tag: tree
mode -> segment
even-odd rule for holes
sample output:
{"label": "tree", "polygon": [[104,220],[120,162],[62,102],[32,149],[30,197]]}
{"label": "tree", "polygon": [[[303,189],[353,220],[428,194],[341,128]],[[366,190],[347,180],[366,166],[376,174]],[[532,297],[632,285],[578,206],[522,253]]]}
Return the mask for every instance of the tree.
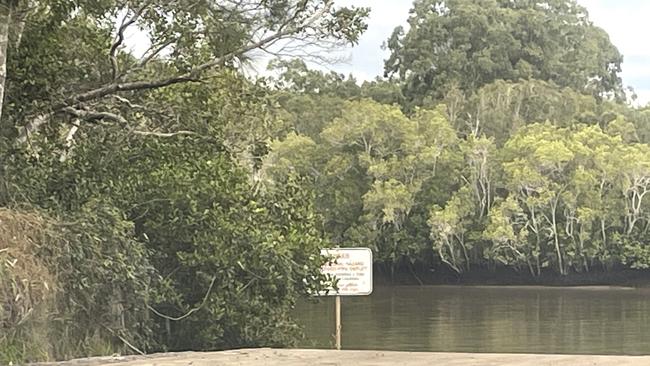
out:
{"label": "tree", "polygon": [[268,185],[282,184],[285,177],[296,173],[309,178],[309,186],[316,191],[318,199],[316,207],[323,219],[323,229],[333,242],[370,246],[375,249],[377,261],[387,265],[392,270],[403,260],[416,261],[420,253],[428,248],[428,236],[421,230],[427,230],[426,218],[430,204],[440,198],[430,193],[435,183],[453,180],[447,173],[454,170],[449,162],[457,157],[459,143],[455,132],[445,116],[444,107],[428,110],[417,110],[411,118],[403,114],[398,106],[381,104],[369,99],[345,101],[339,117],[327,123],[318,140],[291,133],[285,138],[271,143],[271,151],[264,161],[262,171]]}
{"label": "tree", "polygon": [[626,119],[634,124],[637,133],[640,141],[646,144],[650,142],[650,107],[646,107],[642,108],[637,108],[630,110],[625,111]]}
{"label": "tree", "polygon": [[532,276],[540,276],[540,267],[534,268],[533,263],[538,257],[540,253],[535,253],[533,248],[528,243],[527,217],[517,201],[513,197],[509,197],[505,200],[500,202],[490,209],[488,224],[483,234],[484,238],[491,241],[492,246],[487,248],[484,254],[486,258],[492,261],[501,263],[502,265],[518,267],[524,265],[528,268]]}
{"label": "tree", "polygon": [[361,87],[361,97],[372,99],[379,103],[386,104],[394,104],[401,105],[403,102],[402,92],[399,83],[393,80],[390,80],[377,77],[374,81],[364,81]]}
{"label": "tree", "polygon": [[349,99],[359,96],[360,92],[360,88],[351,74],[346,77],[333,71],[326,73],[316,70],[309,69],[303,60],[297,59],[288,60],[277,59],[269,62],[268,69],[279,73],[275,82],[280,90],[296,94],[300,94],[324,96],[337,96],[345,99]]}
{"label": "tree", "polygon": [[[84,50],[88,47],[101,49],[101,53],[94,53],[83,71],[92,77],[77,85],[71,85],[64,80],[46,95],[45,103],[39,103],[37,108],[24,112],[25,121],[14,121],[19,127],[17,142],[23,143],[45,125],[58,121],[70,119],[81,122],[80,126],[87,126],[87,122],[102,121],[124,124],[130,121],[123,116],[123,110],[128,104],[114,102],[116,98],[129,98],[135,93],[162,88],[176,84],[200,82],[215,76],[213,72],[235,67],[245,61],[252,50],[265,49],[284,40],[330,40],[336,42],[356,42],[360,33],[365,29],[364,18],[367,14],[367,9],[335,8],[332,0],[322,1],[208,1],[197,4],[185,1],[139,1],[115,2],[108,0],[99,4],[93,2],[65,3],[60,7],[42,6],[34,17],[36,28],[47,24],[53,36],[75,24],[82,24],[86,32],[98,37],[89,44],[81,43],[78,48]],[[150,46],[140,58],[124,50],[124,35],[127,29],[136,25],[141,28],[149,38]],[[9,66],[9,78],[14,69],[22,69],[29,59],[30,54],[16,54]],[[28,74],[25,78],[11,81],[17,91],[32,80]],[[40,34],[33,34],[29,21],[25,33],[35,38]],[[119,26],[110,21],[120,13]],[[66,55],[64,63],[79,59]],[[106,36],[115,33],[114,40]],[[26,36],[24,42],[33,42]]]}
{"label": "tree", "polygon": [[[58,230],[68,233],[66,246],[38,245],[44,252],[41,257],[57,264],[48,268],[59,274],[61,314],[71,320],[59,327],[53,319],[47,322],[54,338],[43,343],[52,346],[53,356],[67,358],[87,355],[93,339],[122,350],[122,339],[141,350],[154,351],[164,349],[221,349],[225,347],[292,344],[298,330],[289,311],[298,297],[316,292],[324,279],[320,276],[322,236],[317,228],[320,220],[314,215],[312,193],[305,190],[306,185],[289,177],[280,185],[260,192],[251,185],[249,168],[240,164],[219,141],[212,137],[189,135],[173,135],[165,138],[127,134],[117,126],[107,125],[79,134],[73,155],[62,164],[54,154],[43,154],[43,159],[9,166],[10,177],[3,176],[3,186],[11,187],[5,197],[27,197],[44,209],[71,221]],[[89,346],[71,350],[64,340],[60,344],[54,340],[65,328],[75,335],[61,338]],[[109,310],[118,305],[124,307],[121,312],[126,328],[117,327]],[[36,176],[31,165],[37,165],[44,176]]]}
{"label": "tree", "polygon": [[470,92],[496,80],[515,81],[519,79],[536,79],[555,83],[562,87],[569,87],[579,92],[600,97],[622,98],[622,85],[619,75],[622,57],[603,30],[593,25],[589,19],[586,10],[574,1],[554,0],[541,2],[533,1],[486,0],[477,1],[455,0],[448,1],[432,0],[416,0],[408,20],[409,27],[407,32],[401,26],[396,28],[387,43],[391,55],[385,63],[385,74],[398,76],[403,84],[404,95],[409,105],[420,105],[428,97],[439,101],[455,82],[462,90]]}
{"label": "tree", "polygon": [[117,183],[115,195],[124,199],[123,208],[135,224],[137,235],[145,239],[152,250],[152,261],[165,281],[163,289],[148,303],[158,326],[157,340],[171,349],[219,349],[243,346],[277,346],[293,343],[297,329],[289,313],[298,298],[317,291],[323,279],[319,272],[322,261],[319,251],[324,245],[317,227],[318,222],[312,208],[313,197],[303,189],[301,183],[290,179],[274,189],[255,192],[250,185],[246,170],[237,166],[217,144],[185,137],[160,142],[153,140],[143,142],[141,148],[120,157],[131,164],[114,178]]}
{"label": "tree", "polygon": [[270,84],[278,90],[274,94],[279,104],[286,113],[284,119],[288,122],[290,130],[299,134],[305,135],[316,141],[320,141],[320,132],[335,118],[340,117],[343,106],[345,100],[359,97],[360,89],[355,80],[352,76],[345,76],[334,72],[326,73],[320,71],[308,69],[303,60],[295,59],[290,61],[274,60],[269,65],[269,69],[280,74],[270,79]]}
{"label": "tree", "polygon": [[267,183],[274,184],[278,183],[282,184],[286,178],[295,175],[306,177],[310,177],[315,184],[322,174],[322,165],[323,153],[312,139],[306,136],[291,133],[283,140],[276,140],[272,141],[269,147],[270,152],[264,159],[261,174],[261,179]]}
{"label": "tree", "polygon": [[460,145],[465,157],[466,168],[467,174],[462,177],[472,188],[476,200],[475,207],[478,209],[477,216],[481,218],[489,213],[494,198],[494,175],[497,163],[495,158],[496,152],[496,148],[493,140],[485,137],[475,138],[474,136],[470,136]]}
{"label": "tree", "polygon": [[509,190],[516,193],[518,199],[527,210],[531,218],[531,230],[537,235],[542,235],[541,230],[544,226],[555,252],[555,258],[560,274],[567,274],[567,269],[564,262],[564,252],[560,238],[559,212],[562,194],[567,190],[570,165],[574,157],[574,153],[570,148],[570,141],[563,132],[547,124],[537,124],[528,127],[508,141],[505,146],[505,153],[507,157],[502,165],[507,176]]}
{"label": "tree", "polygon": [[548,82],[537,80],[521,80],[514,82],[498,80],[485,85],[473,92],[464,93],[459,90],[451,91],[446,98],[446,102],[455,106],[449,111],[455,114],[452,118],[455,122],[455,127],[465,135],[471,135],[478,137],[484,134],[488,137],[494,138],[496,143],[500,146],[519,129],[530,124],[548,121],[553,124],[562,127],[566,127],[576,122],[591,124],[597,124],[601,122],[602,117],[598,103],[593,96],[581,94],[569,88],[556,86],[553,82]]}
{"label": "tree", "polygon": [[433,241],[433,248],[437,253],[441,261],[448,265],[452,269],[458,273],[469,271],[471,267],[470,254],[472,243],[467,241],[467,234],[473,218],[475,209],[472,203],[471,190],[465,186],[455,192],[444,208],[442,208],[436,205],[431,209],[428,221],[430,228],[430,234]]}
{"label": "tree", "polygon": [[[49,327],[44,339],[33,340],[11,325],[15,349],[44,351],[8,355],[11,362],[86,356],[99,344],[109,350],[123,352],[292,344],[298,330],[289,313],[297,298],[317,291],[322,285],[320,248],[325,245],[313,207],[313,194],[304,182],[289,175],[282,184],[261,191],[254,178],[270,140],[286,134],[284,116],[263,80],[249,81],[239,70],[252,51],[286,40],[352,42],[364,28],[365,9],[335,8],[332,1],[119,1],[32,1],[20,44],[9,43],[7,92],[0,127],[0,206],[30,207],[56,219],[56,231],[64,234],[61,243],[36,243],[39,250],[24,254],[44,261],[48,271],[56,274],[56,303],[40,320]],[[132,54],[123,43],[126,28],[138,26],[152,43],[144,55]],[[4,330],[0,348],[7,345]]]}

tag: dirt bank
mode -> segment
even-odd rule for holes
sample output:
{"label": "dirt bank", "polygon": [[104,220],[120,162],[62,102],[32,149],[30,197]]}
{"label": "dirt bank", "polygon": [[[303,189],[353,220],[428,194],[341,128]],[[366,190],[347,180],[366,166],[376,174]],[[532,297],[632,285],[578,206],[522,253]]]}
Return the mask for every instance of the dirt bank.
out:
{"label": "dirt bank", "polygon": [[485,366],[507,366],[511,365],[526,366],[607,366],[611,365],[622,366],[650,366],[650,356],[609,356],[498,354],[438,353],[420,352],[362,351],[352,351],[281,349],[244,349],[228,351],[205,353],[189,352],[124,358],[114,357],[76,360],[59,363],[39,364],[53,366],[189,366],[235,365],[242,366],[256,366],[260,365],[277,366],[304,366],[368,365],[381,366],[397,365],[404,366],[437,365],[460,366],[476,365]]}

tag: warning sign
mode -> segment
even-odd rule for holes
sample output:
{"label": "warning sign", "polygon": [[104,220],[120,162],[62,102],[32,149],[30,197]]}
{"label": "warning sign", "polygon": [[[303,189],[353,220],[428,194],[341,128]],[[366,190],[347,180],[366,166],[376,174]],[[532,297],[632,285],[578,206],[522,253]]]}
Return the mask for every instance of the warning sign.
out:
{"label": "warning sign", "polygon": [[370,295],[373,289],[372,278],[372,251],[368,248],[330,248],[332,249],[322,249],[321,254],[330,257],[330,261],[322,267],[322,273],[334,276],[337,280],[337,285],[338,291],[332,289],[326,294],[334,296],[337,295],[341,296]]}

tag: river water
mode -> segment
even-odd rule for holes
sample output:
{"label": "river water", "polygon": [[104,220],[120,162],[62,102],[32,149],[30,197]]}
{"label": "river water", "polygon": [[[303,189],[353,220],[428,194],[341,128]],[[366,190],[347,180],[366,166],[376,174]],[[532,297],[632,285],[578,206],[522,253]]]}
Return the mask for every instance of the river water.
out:
{"label": "river water", "polygon": [[[610,354],[650,354],[650,290],[617,288],[485,287],[442,286],[399,286],[376,288],[371,296],[342,298],[342,349],[364,349],[421,351],[519,353]],[[299,321],[305,328],[306,337],[300,347],[331,348],[334,342],[334,298],[321,298],[317,303],[300,303],[296,310]]]}

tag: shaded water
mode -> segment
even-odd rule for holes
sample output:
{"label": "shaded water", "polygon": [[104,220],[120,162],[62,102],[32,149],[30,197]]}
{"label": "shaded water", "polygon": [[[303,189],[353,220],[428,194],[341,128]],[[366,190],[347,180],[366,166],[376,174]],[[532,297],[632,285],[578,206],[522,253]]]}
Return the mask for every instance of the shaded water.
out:
{"label": "shaded water", "polygon": [[[426,287],[377,287],[371,296],[342,298],[343,349],[364,349],[464,352],[598,354],[650,354],[650,290],[604,288],[478,287],[434,286]],[[334,324],[334,298],[321,298],[318,303],[301,303],[297,309],[298,320],[305,326],[306,337],[301,347],[331,348],[333,344]]]}

